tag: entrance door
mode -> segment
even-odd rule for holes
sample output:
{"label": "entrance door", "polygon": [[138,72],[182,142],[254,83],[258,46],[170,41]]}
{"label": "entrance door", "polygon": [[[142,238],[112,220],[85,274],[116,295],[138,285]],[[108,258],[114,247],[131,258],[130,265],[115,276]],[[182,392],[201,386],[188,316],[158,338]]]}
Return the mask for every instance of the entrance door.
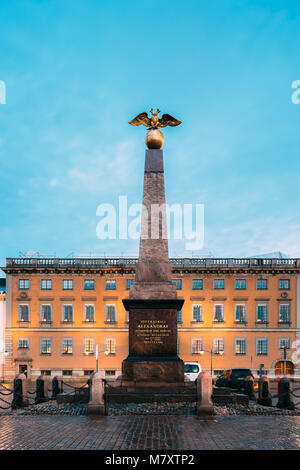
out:
{"label": "entrance door", "polygon": [[27,378],[27,365],[20,364],[19,367],[19,373],[24,373]]}
{"label": "entrance door", "polygon": [[284,375],[284,374],[288,375],[292,375],[294,372],[294,367],[292,362],[288,361],[279,361],[276,363],[275,370],[275,375]]}

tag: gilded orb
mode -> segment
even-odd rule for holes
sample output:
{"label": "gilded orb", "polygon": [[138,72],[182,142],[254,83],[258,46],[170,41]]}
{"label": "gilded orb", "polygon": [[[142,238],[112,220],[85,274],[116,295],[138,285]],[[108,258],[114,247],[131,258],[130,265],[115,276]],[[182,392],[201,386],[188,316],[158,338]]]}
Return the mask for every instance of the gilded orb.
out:
{"label": "gilded orb", "polygon": [[150,129],[147,133],[146,135],[145,142],[148,148],[151,149],[158,149],[162,148],[164,141],[164,137],[161,131],[157,129]]}

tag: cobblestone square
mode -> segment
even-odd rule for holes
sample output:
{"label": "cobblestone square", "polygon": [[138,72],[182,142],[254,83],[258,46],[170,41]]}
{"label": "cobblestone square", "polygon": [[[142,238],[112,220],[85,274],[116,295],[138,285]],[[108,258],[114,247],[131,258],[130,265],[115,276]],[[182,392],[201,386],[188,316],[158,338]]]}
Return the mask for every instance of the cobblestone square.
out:
{"label": "cobblestone square", "polygon": [[0,450],[7,450],[227,450],[281,450],[300,449],[300,416],[218,416],[209,420],[201,420],[195,416],[112,416],[100,417],[78,416],[0,416]]}

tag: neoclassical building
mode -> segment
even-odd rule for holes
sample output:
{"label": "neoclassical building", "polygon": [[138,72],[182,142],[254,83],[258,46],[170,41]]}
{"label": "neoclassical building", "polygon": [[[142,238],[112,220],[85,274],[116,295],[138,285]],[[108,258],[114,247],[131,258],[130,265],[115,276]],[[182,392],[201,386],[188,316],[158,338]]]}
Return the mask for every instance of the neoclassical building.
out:
{"label": "neoclassical building", "polygon": [[[98,366],[106,378],[114,378],[120,374],[122,360],[126,358],[128,351],[128,315],[121,300],[129,296],[130,283],[134,282],[136,258],[118,258],[8,258],[3,270],[6,274],[5,376],[9,381],[17,372],[24,372],[33,379],[42,373],[50,376],[61,375],[78,381],[87,376],[96,368],[96,347],[98,350]],[[288,373],[300,375],[300,368],[296,358],[296,344],[300,342],[300,259],[265,258],[221,259],[209,258],[171,258],[173,283],[177,286],[178,296],[184,299],[183,311],[178,311],[178,353],[185,362],[199,362],[204,370],[212,369],[215,375],[223,370],[235,367],[250,367],[256,375],[260,367],[269,375]]]}

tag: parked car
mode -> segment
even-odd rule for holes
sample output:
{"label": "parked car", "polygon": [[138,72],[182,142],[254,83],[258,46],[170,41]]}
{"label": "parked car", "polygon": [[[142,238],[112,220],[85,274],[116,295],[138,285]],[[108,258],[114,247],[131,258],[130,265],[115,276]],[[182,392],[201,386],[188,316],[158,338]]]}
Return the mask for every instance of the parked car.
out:
{"label": "parked car", "polygon": [[216,382],[216,386],[221,387],[227,387],[240,389],[244,388],[245,384],[245,378],[249,376],[251,376],[254,380],[254,377],[251,370],[249,369],[243,368],[235,368],[237,369],[232,369],[224,371],[217,379]]}
{"label": "parked car", "polygon": [[189,363],[184,363],[184,374],[188,379],[192,381],[196,381],[199,374],[201,373],[202,369],[199,363],[195,362],[187,362]]}

